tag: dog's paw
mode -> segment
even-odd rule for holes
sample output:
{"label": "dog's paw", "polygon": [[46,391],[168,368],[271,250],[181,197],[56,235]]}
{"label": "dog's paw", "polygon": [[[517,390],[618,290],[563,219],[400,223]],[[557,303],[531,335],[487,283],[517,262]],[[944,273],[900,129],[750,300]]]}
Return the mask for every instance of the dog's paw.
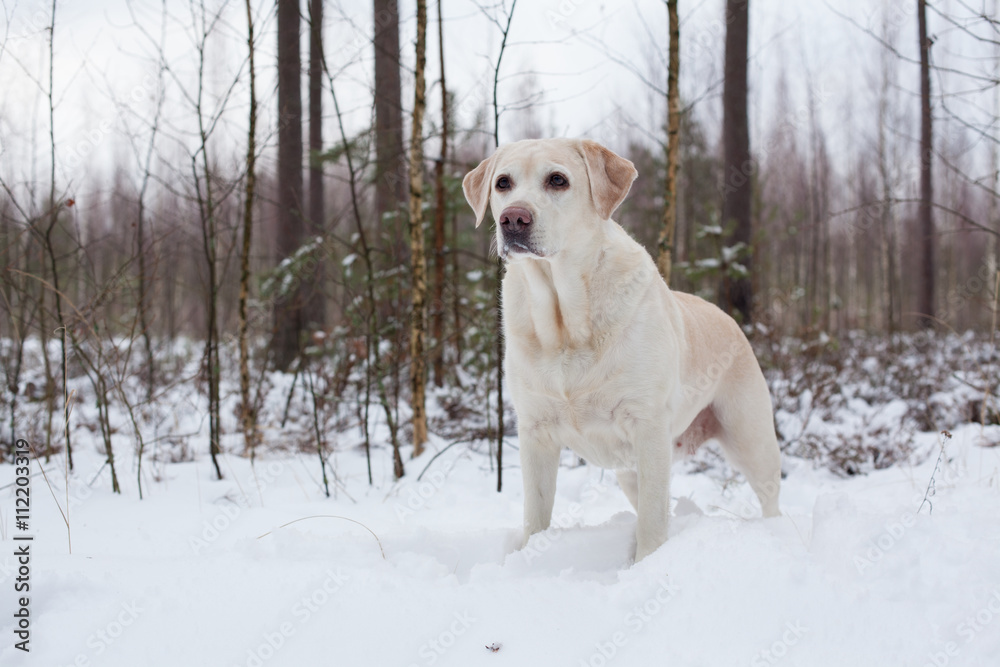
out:
{"label": "dog's paw", "polygon": [[653,548],[645,547],[645,548],[637,546],[634,561],[634,563],[638,563],[646,557],[655,552],[658,547],[651,547]]}
{"label": "dog's paw", "polygon": [[658,550],[666,541],[665,539],[661,540],[643,540],[637,540],[634,563],[637,563]]}
{"label": "dog's paw", "polygon": [[521,532],[520,541],[518,550],[524,550],[528,545],[532,536],[535,534],[525,530]]}

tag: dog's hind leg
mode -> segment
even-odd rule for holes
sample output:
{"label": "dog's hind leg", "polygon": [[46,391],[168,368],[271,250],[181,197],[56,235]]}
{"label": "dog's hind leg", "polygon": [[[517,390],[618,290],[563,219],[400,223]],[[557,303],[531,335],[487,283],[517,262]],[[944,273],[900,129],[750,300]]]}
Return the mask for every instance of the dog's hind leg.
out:
{"label": "dog's hind leg", "polygon": [[764,518],[781,515],[778,504],[781,476],[781,457],[774,426],[771,402],[765,380],[757,368],[755,373],[749,373],[727,391],[720,393],[712,407],[721,426],[719,437],[724,453],[733,465],[745,475],[751,487],[759,498]]}

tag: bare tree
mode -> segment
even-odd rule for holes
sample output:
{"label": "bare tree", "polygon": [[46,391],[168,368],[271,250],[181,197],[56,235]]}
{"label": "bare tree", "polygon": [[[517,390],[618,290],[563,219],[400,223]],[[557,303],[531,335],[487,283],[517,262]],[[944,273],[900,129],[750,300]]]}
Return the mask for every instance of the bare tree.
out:
{"label": "bare tree", "polygon": [[244,439],[244,448],[253,457],[256,451],[257,437],[256,411],[251,396],[248,339],[249,334],[248,307],[250,288],[250,256],[252,244],[253,215],[256,193],[256,135],[257,111],[254,30],[254,22],[250,0],[245,0],[248,30],[249,91],[250,99],[247,136],[246,171],[240,264],[240,286],[238,306],[238,334],[241,408],[241,423]]}
{"label": "bare tree", "polygon": [[377,219],[380,225],[387,215],[396,211],[406,199],[406,181],[404,177],[403,118],[401,97],[399,26],[398,0],[374,0],[374,20],[375,86],[376,160],[375,171]]}
{"label": "bare tree", "polygon": [[[18,403],[21,393],[20,382],[24,365],[25,344],[37,307],[37,300],[30,297],[30,282],[26,274],[28,253],[22,251],[30,242],[30,236],[25,232],[31,226],[26,224],[26,230],[19,233],[13,223],[10,210],[14,204],[8,199],[4,199],[0,209],[0,243],[3,253],[0,257],[4,267],[0,296],[6,315],[0,322],[4,337],[11,341],[9,352],[0,356],[4,366],[6,390],[9,394],[9,440],[5,451],[0,448],[0,459],[13,454],[16,441],[21,437],[18,427]],[[7,193],[6,184],[0,181]]]}
{"label": "bare tree", "polygon": [[411,292],[410,363],[411,405],[413,413],[413,456],[419,456],[427,439],[427,428],[425,398],[426,372],[425,343],[426,328],[425,317],[427,289],[423,223],[423,120],[425,106],[425,94],[426,36],[427,14],[426,0],[417,0],[417,26],[415,83],[410,152],[409,175],[409,227],[411,250],[412,288]]}
{"label": "bare tree", "polygon": [[[384,251],[378,255],[388,262],[389,270],[405,265],[407,250],[405,221],[403,212],[408,205],[408,167],[404,144],[399,31],[400,20],[397,0],[373,0],[374,15],[375,137],[375,223],[374,249]],[[406,335],[408,328],[402,321],[408,305],[408,293],[401,281],[387,282],[387,294],[379,294],[378,307],[380,324],[392,341],[393,354],[387,355],[392,382],[391,387],[394,408],[398,416]],[[383,269],[377,269],[375,275],[381,277]],[[381,236],[383,244],[377,244]]]}
{"label": "bare tree", "polygon": [[669,47],[667,108],[668,118],[666,160],[667,161],[663,223],[658,245],[658,266],[661,276],[669,284],[671,275],[677,217],[677,173],[680,154],[680,138],[679,55],[680,29],[678,15],[677,0],[666,0],[670,34]]}
{"label": "bare tree", "polygon": [[355,164],[351,149],[351,141],[346,132],[333,78],[324,57],[323,68],[327,78],[347,169],[351,216],[354,222],[357,242],[355,246],[364,266],[364,297],[351,302],[364,307],[360,314],[364,327],[365,370],[363,398],[360,405],[361,420],[367,463],[369,485],[373,483],[371,460],[370,416],[371,396],[374,384],[389,429],[393,460],[394,478],[399,479],[405,475],[398,436],[398,423],[389,401],[389,396],[384,382],[380,347],[380,333],[377,310],[378,306],[375,290],[376,274],[373,248],[364,225],[359,193],[359,181],[362,173]]}
{"label": "bare tree", "polygon": [[[47,94],[49,122],[50,156],[49,211],[48,222],[43,235],[45,249],[49,258],[51,271],[51,287],[53,294],[57,321],[59,325],[61,357],[61,375],[64,398],[68,390],[67,363],[67,331],[62,302],[63,298],[59,276],[59,271],[53,237],[59,220],[62,204],[56,201],[56,163],[54,73],[54,43],[56,20],[57,0],[52,0],[49,30],[49,53],[48,72],[49,76]],[[55,386],[51,381],[51,375],[47,372],[47,399],[49,403],[48,424],[46,431],[46,455],[51,451],[51,426],[54,409]],[[63,407],[66,417],[64,421],[64,439],[70,469],[73,468],[71,439],[68,415],[68,407]],[[43,354],[48,364],[48,351],[43,349]],[[43,335],[43,345],[47,335],[46,331]]]}
{"label": "bare tree", "polygon": [[435,275],[431,314],[431,333],[434,343],[432,351],[432,361],[434,381],[437,387],[442,387],[444,380],[444,335],[443,331],[444,309],[445,257],[445,231],[446,203],[445,166],[448,158],[449,118],[448,91],[446,85],[442,6],[443,0],[437,1],[440,81],[442,103],[441,112],[441,140],[439,157],[435,164],[435,208],[433,242],[434,246]]}
{"label": "bare tree", "polygon": [[[747,172],[750,161],[749,135],[747,105],[747,77],[749,10],[749,0],[727,0],[725,12],[726,26],[723,107],[724,183],[723,191],[722,220],[724,225],[735,224],[732,240],[749,247],[752,241],[751,214],[752,192],[752,174]],[[727,311],[738,313],[744,324],[751,322],[753,296],[752,285],[749,274],[752,269],[749,253],[745,262],[748,276],[742,277],[723,276],[720,292],[720,302]]]}
{"label": "bare tree", "polygon": [[[497,475],[497,492],[502,491],[504,421],[503,376],[504,352],[502,329],[502,310],[500,300],[500,287],[503,277],[503,263],[498,256],[496,266],[496,281],[497,287],[495,307],[497,332],[496,339],[497,425],[496,437],[498,474]],[[482,10],[500,30],[502,39],[494,71],[492,94],[494,148],[499,147],[499,130],[500,108],[498,97],[500,68],[506,48],[517,0],[513,0],[509,12],[505,12],[505,8],[502,3],[503,21]]]}
{"label": "bare tree", "polygon": [[[309,72],[309,208],[310,234],[314,237],[323,237],[325,233],[325,218],[323,164],[321,157],[323,147],[322,126],[323,0],[309,0],[309,31],[310,39]],[[306,318],[311,328],[320,329],[326,325],[326,296],[323,289],[326,277],[324,253],[318,253],[316,260],[317,264],[311,285],[307,285]]]}
{"label": "bare tree", "polygon": [[[1000,141],[996,141],[991,144],[990,165],[992,172],[992,184],[993,196],[988,197],[988,217],[998,234],[990,236],[990,245],[989,260],[993,273],[1000,271],[1000,221],[997,217],[997,201],[1000,196]],[[994,41],[994,78],[1000,82],[1000,39]],[[994,117],[1000,120],[1000,85],[994,85]],[[997,17],[1000,13],[1000,0],[994,0],[992,16]]]}
{"label": "bare tree", "polygon": [[[153,164],[159,134],[165,99],[164,75],[166,67],[165,54],[167,7],[164,0],[161,7],[159,40],[156,44],[158,57],[156,102],[152,118],[149,122],[149,137],[143,154],[136,138],[132,140],[137,165],[141,175],[137,193],[135,229],[135,255],[138,259],[137,312],[146,360],[145,378],[146,402],[152,401],[156,383],[156,365],[152,347],[152,292],[155,276],[149,264],[153,256],[153,242],[146,237],[149,233],[148,196],[154,183]],[[128,3],[127,8],[134,23],[139,26],[132,3]],[[152,42],[152,37],[145,29],[140,30]]]}
{"label": "bare tree", "polygon": [[809,132],[809,208],[811,221],[810,230],[811,245],[808,266],[807,301],[807,315],[811,327],[814,317],[819,317],[820,325],[823,330],[830,330],[831,290],[829,222],[829,188],[830,172],[825,140],[816,116],[817,106],[813,77],[807,73]]}
{"label": "bare tree", "polygon": [[[302,159],[303,152],[302,129],[300,34],[299,0],[277,0],[278,28],[278,98],[279,116],[278,139],[278,199],[276,248],[280,260],[290,262],[302,246],[304,226]],[[299,356],[304,328],[302,295],[304,291],[300,281],[294,281],[295,287],[290,293],[280,292],[274,304],[274,337],[272,341],[272,350],[275,367],[286,371]],[[294,266],[287,266],[287,270],[294,271]]]}
{"label": "bare tree", "polygon": [[935,265],[935,246],[933,212],[933,184],[932,180],[933,146],[930,77],[930,52],[931,42],[928,38],[926,16],[926,0],[917,0],[920,66],[921,129],[920,134],[920,203],[918,209],[918,236],[920,240],[921,264],[920,273],[921,279],[918,297],[918,310],[922,316],[920,322],[923,327],[932,327],[935,314],[934,299]]}
{"label": "bare tree", "polygon": [[[881,56],[881,70],[880,93],[878,101],[878,135],[877,146],[879,179],[881,183],[881,191],[882,201],[878,207],[887,316],[886,327],[891,336],[898,328],[898,304],[899,300],[896,263],[897,257],[895,230],[895,222],[891,202],[894,197],[894,186],[890,172],[888,137],[890,92],[893,79],[893,68],[888,51],[883,50]],[[883,19],[882,37],[888,44],[894,39],[888,20]]]}
{"label": "bare tree", "polygon": [[207,65],[207,45],[210,36],[218,24],[222,9],[210,16],[203,4],[198,14],[192,6],[194,29],[197,33],[196,46],[198,54],[197,87],[194,102],[198,131],[198,147],[190,156],[190,164],[202,234],[202,246],[207,272],[206,307],[206,332],[204,366],[208,384],[209,421],[210,427],[210,452],[217,478],[223,479],[217,456],[221,450],[221,398],[220,394],[221,364],[219,357],[219,221],[218,216],[217,185],[213,176],[214,170],[211,163],[209,142],[215,123],[205,114],[205,72]]}

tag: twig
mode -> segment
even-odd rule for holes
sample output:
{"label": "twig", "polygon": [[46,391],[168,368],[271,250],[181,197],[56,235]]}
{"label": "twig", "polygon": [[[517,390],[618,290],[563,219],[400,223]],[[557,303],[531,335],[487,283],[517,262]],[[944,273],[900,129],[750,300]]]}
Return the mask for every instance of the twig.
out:
{"label": "twig", "polygon": [[279,526],[271,531],[267,531],[255,539],[260,539],[271,534],[275,531],[299,522],[310,519],[321,518],[328,518],[345,520],[359,525],[366,529],[375,539],[379,547],[383,559],[386,560],[385,553],[381,542],[377,535],[366,525],[356,520],[347,517],[336,515],[311,515],[313,516],[304,517],[288,522]]}
{"label": "twig", "polygon": [[449,444],[437,453],[429,460],[427,464],[418,476],[417,481],[419,482],[424,474],[438,457],[449,449],[453,446],[462,442],[467,442],[464,440],[456,440]]}
{"label": "twig", "polygon": [[[927,486],[924,497],[917,511],[918,515],[924,505],[927,504],[929,508],[929,514],[932,514],[933,508],[933,502],[929,499],[936,494],[936,481],[935,477],[940,468],[941,464],[944,459],[945,452],[944,441],[939,439],[941,449]],[[953,436],[947,431],[941,431],[940,435],[946,440]]]}
{"label": "twig", "polygon": [[[63,519],[66,526],[69,552],[72,555],[71,528],[67,515],[59,503],[51,483],[48,478],[45,470],[38,458],[38,454],[33,445],[28,443],[36,462],[38,462],[40,470],[44,480]],[[66,483],[68,489],[69,479],[67,476]],[[68,512],[68,503],[67,510]]]}
{"label": "twig", "polygon": [[319,422],[319,401],[316,393],[315,386],[310,369],[307,364],[304,364],[304,376],[306,385],[311,396],[312,408],[312,419],[317,446],[317,450],[321,465],[321,470],[325,496],[329,499],[330,493],[328,477],[326,471],[326,460],[324,456],[324,444],[322,436],[322,432]]}

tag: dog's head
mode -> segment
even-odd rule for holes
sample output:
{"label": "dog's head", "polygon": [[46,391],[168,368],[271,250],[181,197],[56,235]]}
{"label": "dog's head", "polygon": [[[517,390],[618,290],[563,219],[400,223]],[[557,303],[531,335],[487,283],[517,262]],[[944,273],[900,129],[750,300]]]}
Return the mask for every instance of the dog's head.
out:
{"label": "dog's head", "polygon": [[488,204],[496,220],[498,252],[506,259],[527,257],[546,258],[554,256],[566,246],[571,235],[596,234],[600,222],[608,220],[626,196],[637,173],[632,163],[591,140],[548,139],[522,141],[504,145],[465,176],[463,186],[465,196],[476,213],[476,226],[482,223]]}

